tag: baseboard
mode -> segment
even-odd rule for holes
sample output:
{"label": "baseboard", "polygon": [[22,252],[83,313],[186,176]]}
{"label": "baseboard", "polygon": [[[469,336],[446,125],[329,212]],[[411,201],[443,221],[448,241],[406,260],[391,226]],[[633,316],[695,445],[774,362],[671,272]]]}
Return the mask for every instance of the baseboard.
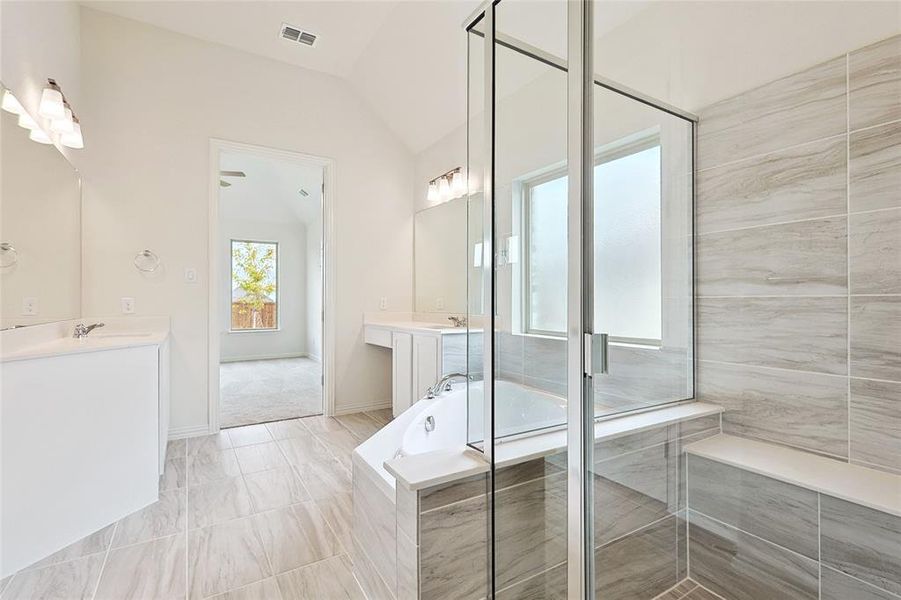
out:
{"label": "baseboard", "polygon": [[335,411],[335,416],[337,416],[373,410],[388,409],[392,408],[391,400],[382,401],[365,404],[337,407]]}
{"label": "baseboard", "polygon": [[224,359],[220,358],[220,363],[242,362],[260,360],[269,360],[291,358],[309,358],[308,354],[304,353],[288,353],[284,354],[270,354],[249,356],[235,357]]}
{"label": "baseboard", "polygon": [[199,426],[192,426],[177,428],[170,428],[168,434],[168,440],[180,439],[208,435],[210,432],[208,425],[201,425]]}

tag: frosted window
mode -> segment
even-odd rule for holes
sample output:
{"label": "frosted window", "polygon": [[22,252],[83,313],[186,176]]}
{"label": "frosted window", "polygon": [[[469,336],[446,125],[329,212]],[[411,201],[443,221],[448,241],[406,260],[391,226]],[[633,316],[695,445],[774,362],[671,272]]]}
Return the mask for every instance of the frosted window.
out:
{"label": "frosted window", "polygon": [[[611,337],[629,341],[659,342],[662,335],[661,216],[661,166],[660,145],[655,145],[632,153],[601,160],[594,171],[594,291],[595,332],[608,333]],[[525,186],[528,239],[526,331],[564,335],[566,328],[566,301],[567,279],[566,259],[567,177],[563,174],[557,178]]]}
{"label": "frosted window", "polygon": [[563,333],[566,327],[567,251],[567,183],[566,176],[531,186],[528,199],[529,247],[528,278],[529,330],[534,332],[551,333]]}

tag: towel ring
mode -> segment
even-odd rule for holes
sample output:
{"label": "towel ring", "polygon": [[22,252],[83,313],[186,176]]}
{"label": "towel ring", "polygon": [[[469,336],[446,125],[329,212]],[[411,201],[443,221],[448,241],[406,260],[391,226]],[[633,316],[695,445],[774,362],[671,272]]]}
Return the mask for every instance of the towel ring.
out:
{"label": "towel ring", "polygon": [[10,267],[16,264],[18,260],[18,252],[11,242],[0,242],[0,268],[5,268]]}
{"label": "towel ring", "polygon": [[151,273],[157,270],[160,265],[160,259],[155,253],[147,249],[145,249],[137,253],[134,259],[134,265],[140,272]]}

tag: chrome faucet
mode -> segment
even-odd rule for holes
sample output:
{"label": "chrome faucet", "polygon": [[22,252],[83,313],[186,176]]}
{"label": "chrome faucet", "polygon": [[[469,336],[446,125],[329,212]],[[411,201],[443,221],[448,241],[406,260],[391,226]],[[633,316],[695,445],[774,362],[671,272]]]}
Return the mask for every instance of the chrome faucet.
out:
{"label": "chrome faucet", "polygon": [[87,326],[82,323],[77,324],[74,329],[73,338],[78,339],[82,339],[86,337],[92,331],[97,328],[106,326],[101,322],[99,323],[95,323]]}
{"label": "chrome faucet", "polygon": [[452,387],[452,380],[457,379],[469,380],[471,379],[468,375],[460,373],[451,373],[441,377],[438,382],[427,390],[427,398],[431,399],[436,397],[441,391],[451,391]]}
{"label": "chrome faucet", "polygon": [[453,324],[455,328],[465,327],[467,325],[467,321],[466,317],[449,316],[448,318]]}

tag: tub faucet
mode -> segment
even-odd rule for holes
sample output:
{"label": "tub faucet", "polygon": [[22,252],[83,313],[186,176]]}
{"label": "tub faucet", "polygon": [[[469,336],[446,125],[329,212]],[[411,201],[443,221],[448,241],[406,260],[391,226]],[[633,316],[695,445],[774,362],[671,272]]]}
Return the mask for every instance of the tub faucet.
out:
{"label": "tub faucet", "polygon": [[106,326],[103,322],[99,322],[87,326],[82,323],[77,324],[74,329],[73,338],[78,339],[82,339],[86,337],[92,331],[97,328]]}
{"label": "tub faucet", "polygon": [[456,379],[470,380],[472,378],[467,375],[460,373],[451,373],[441,377],[438,382],[427,390],[427,398],[431,399],[436,397],[441,391],[450,391],[452,388],[452,381]]}
{"label": "tub faucet", "polygon": [[452,322],[452,323],[455,328],[459,328],[467,326],[467,321],[466,317],[461,317],[451,316],[447,318]]}

